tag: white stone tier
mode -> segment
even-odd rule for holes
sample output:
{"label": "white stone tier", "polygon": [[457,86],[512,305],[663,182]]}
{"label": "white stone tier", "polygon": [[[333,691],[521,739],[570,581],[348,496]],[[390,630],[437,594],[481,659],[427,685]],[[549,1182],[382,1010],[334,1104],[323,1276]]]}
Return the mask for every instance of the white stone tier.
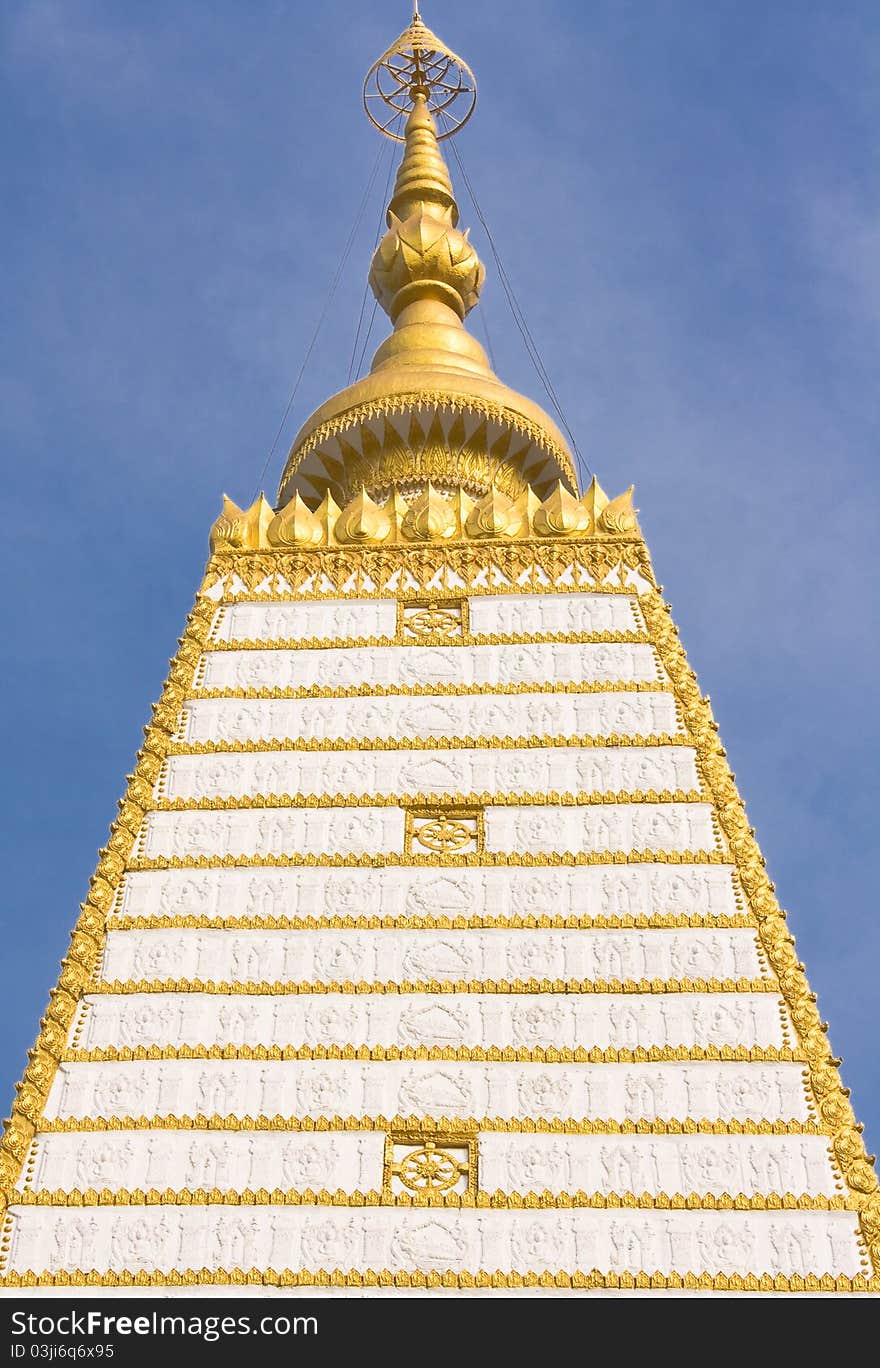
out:
{"label": "white stone tier", "polygon": [[216,753],[172,756],[157,787],[157,796],[187,800],[268,795],[324,795],[367,796],[377,794],[412,797],[428,795],[487,794],[667,792],[696,790],[699,784],[695,751],[685,746],[580,748],[551,746],[516,749],[485,749],[365,751],[281,751]]}
{"label": "white stone tier", "polygon": [[[231,856],[400,854],[404,847],[404,812],[400,807],[336,807],[163,811],[148,813],[138,838],[137,855],[151,858]],[[610,803],[584,806],[534,805],[485,808],[485,838],[487,852],[526,854],[570,854],[618,851],[657,851],[680,852],[721,849],[711,818],[711,805],[700,803]]]}
{"label": "white stone tier", "polygon": [[368,869],[350,868],[162,870],[126,874],[117,910],[121,915],[143,917],[182,916],[227,917],[437,917],[469,919],[475,917],[571,917],[679,915],[730,916],[739,912],[730,866],[685,864],[564,868],[528,868],[504,867],[435,869],[398,867]]}
{"label": "white stone tier", "polygon": [[410,1115],[456,1118],[604,1119],[617,1121],[705,1119],[712,1121],[808,1120],[804,1070],[798,1063],[720,1063],[708,1062],[582,1065],[499,1062],[370,1061],[257,1061],[200,1059],[111,1063],[72,1063],[59,1066],[44,1113],[48,1117],[192,1116],[196,1115],[333,1117]]}
{"label": "white stone tier", "polygon": [[557,683],[648,682],[664,679],[653,646],[635,643],[534,643],[461,646],[383,646],[328,649],[267,649],[207,651],[197,673],[195,689],[291,689],[446,685],[459,687]]}
{"label": "white stone tier", "polygon": [[26,1271],[219,1269],[448,1271],[583,1272],[636,1273],[648,1268],[663,1273],[856,1275],[861,1269],[856,1216],[853,1212],[783,1211],[516,1210],[358,1208],[177,1206],[59,1208],[48,1222],[41,1208],[12,1207],[14,1222],[8,1269]]}
{"label": "white stone tier", "polygon": [[471,635],[502,634],[590,633],[606,631],[642,631],[646,628],[635,598],[630,596],[599,593],[512,594],[477,596],[467,600]]}
{"label": "white stone tier", "polygon": [[672,694],[663,692],[539,693],[421,697],[400,696],[304,699],[195,699],[187,705],[180,739],[189,743],[249,742],[263,740],[305,739],[317,741],[401,738],[424,740],[443,737],[597,736],[675,734],[681,731]]}
{"label": "white stone tier", "polygon": [[[397,602],[392,599],[327,599],[297,602],[240,601],[219,608],[212,632],[212,639],[225,642],[238,640],[297,641],[310,640],[344,641],[362,638],[394,638],[397,628]],[[473,635],[508,634],[586,633],[645,630],[634,597],[597,593],[549,594],[480,596],[469,600],[469,624]]]}
{"label": "white stone tier", "polygon": [[108,931],[101,976],[104,981],[188,979],[214,983],[455,982],[481,980],[599,980],[754,979],[765,976],[757,953],[755,932],[746,929],[606,930],[348,930],[204,930],[180,929]]}
{"label": "white stone tier", "polygon": [[428,1047],[605,1048],[784,1046],[782,998],[768,993],[590,994],[434,994],[430,993],[279,995],[172,992],[87,995],[82,1028],[75,1026],[81,1048],[191,1045]]}
{"label": "white stone tier", "polygon": [[[825,1137],[814,1135],[708,1135],[534,1134],[483,1132],[478,1137],[478,1185],[482,1191],[626,1194],[787,1194],[834,1197],[839,1189]],[[240,1192],[259,1189],[374,1191],[382,1188],[384,1132],[246,1132],[155,1130],[145,1131],[58,1133],[38,1137],[31,1190],[219,1190]]]}
{"label": "white stone tier", "polygon": [[286,602],[241,601],[219,608],[210,634],[213,640],[228,642],[238,640],[282,640],[297,641],[313,639],[339,642],[361,638],[395,638],[398,607],[393,599],[329,599],[320,601]]}

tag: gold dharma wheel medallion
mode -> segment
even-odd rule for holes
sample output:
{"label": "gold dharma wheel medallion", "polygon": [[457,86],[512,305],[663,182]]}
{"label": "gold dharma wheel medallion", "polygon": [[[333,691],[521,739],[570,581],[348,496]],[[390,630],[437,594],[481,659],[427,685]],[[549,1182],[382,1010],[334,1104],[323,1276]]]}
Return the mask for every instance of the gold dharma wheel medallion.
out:
{"label": "gold dharma wheel medallion", "polygon": [[438,818],[425,822],[415,833],[416,838],[425,848],[438,853],[451,853],[461,849],[474,840],[474,832],[461,822],[444,818]]}
{"label": "gold dharma wheel medallion", "polygon": [[397,141],[405,141],[399,123],[412,111],[415,94],[424,95],[429,113],[442,116],[444,125],[437,133],[438,141],[449,136],[463,126],[471,116],[476,102],[476,81],[470,67],[425,26],[416,10],[411,24],[373,65],[365,78],[363,93],[364,108],[371,123],[385,135]]}
{"label": "gold dharma wheel medallion", "polygon": [[407,617],[405,623],[407,629],[420,636],[437,635],[450,636],[456,633],[460,627],[460,620],[457,614],[449,609],[437,608],[424,608]]}
{"label": "gold dharma wheel medallion", "polygon": [[424,1147],[408,1153],[395,1168],[397,1175],[404,1186],[413,1191],[438,1193],[447,1192],[455,1186],[462,1174],[467,1173],[468,1164],[457,1160],[452,1154],[436,1147],[435,1143],[428,1141]]}

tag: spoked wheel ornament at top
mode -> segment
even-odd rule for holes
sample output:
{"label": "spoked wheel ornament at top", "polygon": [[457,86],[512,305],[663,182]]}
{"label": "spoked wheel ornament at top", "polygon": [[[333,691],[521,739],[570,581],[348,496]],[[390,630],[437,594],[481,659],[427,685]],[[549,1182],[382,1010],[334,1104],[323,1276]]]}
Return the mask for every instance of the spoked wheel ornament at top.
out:
{"label": "spoked wheel ornament at top", "polygon": [[380,132],[397,141],[404,141],[401,116],[409,115],[416,94],[424,94],[429,112],[435,116],[443,115],[442,130],[437,133],[438,139],[449,137],[464,125],[472,114],[476,101],[476,80],[468,65],[425,26],[416,10],[411,24],[371,67],[364,82],[363,101],[368,118]]}

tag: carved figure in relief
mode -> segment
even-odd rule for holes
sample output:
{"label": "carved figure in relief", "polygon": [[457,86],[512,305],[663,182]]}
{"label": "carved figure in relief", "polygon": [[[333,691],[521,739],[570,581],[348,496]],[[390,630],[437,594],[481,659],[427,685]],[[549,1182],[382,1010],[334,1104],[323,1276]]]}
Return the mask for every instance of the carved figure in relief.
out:
{"label": "carved figure in relief", "polygon": [[826,1191],[830,1169],[830,1161],[827,1148],[820,1149],[818,1145],[811,1144],[808,1140],[803,1139],[800,1146],[800,1159],[803,1166],[804,1182],[803,1191],[811,1193],[818,1193]]}
{"label": "carved figure in relief", "polygon": [[369,810],[358,810],[346,814],[341,820],[339,839],[335,846],[339,852],[356,854],[371,853],[379,847],[381,833],[377,814]]}
{"label": "carved figure in relief", "polygon": [[131,1141],[127,1139],[121,1146],[109,1140],[98,1137],[91,1140],[87,1138],[77,1148],[75,1164],[75,1186],[81,1191],[91,1188],[98,1189],[124,1186],[133,1157]]}
{"label": "carved figure in relief", "polygon": [[452,682],[456,680],[458,673],[457,657],[453,651],[428,648],[411,648],[401,653],[399,669],[402,682],[410,684],[433,682]]}
{"label": "carved figure in relief", "polygon": [[410,1228],[402,1227],[395,1232],[390,1247],[392,1263],[403,1268],[428,1268],[438,1270],[457,1270],[466,1263],[467,1243],[463,1232],[439,1220],[428,1220],[419,1225]]}
{"label": "carved figure in relief", "polygon": [[603,791],[608,787],[607,776],[608,762],[604,751],[585,749],[577,753],[576,764],[576,782],[578,790],[589,793]]}
{"label": "carved figure in relief", "polygon": [[655,1251],[656,1232],[648,1222],[638,1224],[614,1220],[609,1227],[610,1264],[613,1271],[634,1273],[656,1267],[657,1261]]}
{"label": "carved figure in relief", "polygon": [[475,908],[474,889],[466,876],[438,875],[424,883],[415,877],[405,893],[405,913],[411,916],[416,915],[421,916],[435,914],[453,917],[465,914],[468,910],[482,911],[482,899]]}
{"label": "carved figure in relief", "polygon": [[292,840],[287,821],[277,813],[268,812],[260,815],[257,825],[260,851],[268,855],[280,855],[286,852],[288,845],[292,845]]}
{"label": "carved figure in relief", "polygon": [[[336,937],[324,937],[316,946],[314,954],[314,968],[318,978],[328,982],[360,981],[368,977],[367,958],[367,947],[362,939],[343,939]],[[363,890],[361,890],[361,906],[363,903]]]}
{"label": "carved figure in relief", "polygon": [[515,839],[517,846],[527,851],[538,853],[551,853],[557,845],[564,842],[564,835],[554,840],[554,830],[553,823],[539,811],[522,810],[516,813],[514,824]]}
{"label": "carved figure in relief", "polygon": [[55,1226],[52,1251],[49,1257],[49,1271],[56,1272],[63,1269],[72,1271],[76,1270],[89,1271],[94,1267],[94,1254],[98,1231],[97,1221],[92,1217],[79,1216],[70,1221],[59,1221]]}
{"label": "carved figure in relief", "polygon": [[790,1155],[786,1147],[779,1145],[770,1148],[765,1145],[750,1144],[747,1153],[748,1170],[753,1190],[757,1192],[785,1194],[793,1189],[793,1175]]}
{"label": "carved figure in relief", "polygon": [[631,816],[633,848],[638,849],[662,850],[676,848],[680,837],[681,829],[681,819],[677,811],[665,812],[649,809],[635,812]]}
{"label": "carved figure in relief", "polygon": [[258,1010],[255,1004],[232,999],[223,998],[218,1014],[220,1030],[218,1034],[223,1043],[229,1043],[238,1046],[252,1042],[260,1036],[256,1024],[258,1020]]}
{"label": "carved figure in relief", "polygon": [[619,1000],[610,1002],[608,1010],[610,1028],[609,1033],[610,1044],[616,1048],[636,1049],[648,1041],[650,1034],[650,1019],[646,1005],[637,999],[635,1001]]}
{"label": "carved figure in relief", "polygon": [[[681,1174],[681,1190],[685,1193],[695,1192],[700,1193],[708,1192],[733,1194],[742,1188],[740,1158],[738,1150],[732,1145],[722,1147],[720,1141],[699,1146],[684,1144],[679,1147],[678,1152]],[[696,1119],[702,1118],[688,1108],[689,1115]]]}
{"label": "carved figure in relief", "polygon": [[531,1145],[511,1145],[506,1154],[507,1179],[509,1187],[522,1194],[548,1190],[557,1191],[566,1190],[570,1186],[568,1174],[569,1160],[568,1152],[555,1147],[551,1148],[533,1144]]}
{"label": "carved figure in relief", "polygon": [[825,1232],[830,1252],[830,1265],[833,1272],[847,1272],[852,1268],[854,1260],[855,1233],[854,1229],[845,1227],[834,1222],[826,1226]]}
{"label": "carved figure in relief", "polygon": [[111,1231],[111,1263],[115,1270],[131,1270],[161,1268],[165,1261],[165,1246],[170,1230],[168,1218],[164,1213],[158,1221],[148,1215],[138,1215],[131,1211],[116,1218]]}
{"label": "carved figure in relief", "polygon": [[704,1269],[709,1272],[746,1272],[750,1270],[755,1242],[751,1226],[747,1223],[736,1227],[726,1222],[714,1225],[704,1221],[696,1226],[696,1239]]}
{"label": "carved figure in relief", "polygon": [[469,1029],[469,1016],[464,1007],[453,1004],[445,1005],[435,1003],[428,1006],[409,1005],[400,1015],[398,1026],[400,1042],[418,1045],[458,1046],[465,1042]]}
{"label": "carved figure in relief", "polygon": [[[269,918],[281,915],[285,910],[287,887],[283,879],[264,876],[254,876],[248,887],[248,913],[253,916]],[[262,830],[260,834],[262,842]]]}
{"label": "carved figure in relief", "polygon": [[179,937],[172,939],[168,938],[167,933],[147,934],[138,939],[132,959],[133,970],[137,978],[147,980],[160,980],[179,976],[186,949],[185,942]]}
{"label": "carved figure in relief", "polygon": [[301,785],[301,761],[294,752],[283,757],[261,756],[252,759],[250,791],[263,794],[297,793]]}
{"label": "carved figure in relief", "polygon": [[683,979],[707,979],[724,977],[725,949],[718,937],[714,936],[709,940],[693,938],[685,939],[676,936],[672,941],[670,947],[670,966],[675,977]]}
{"label": "carved figure in relief", "polygon": [[197,876],[178,882],[172,878],[167,878],[162,882],[159,903],[161,912],[166,916],[197,915],[207,913],[209,901],[209,887],[207,879],[203,876]]}
{"label": "carved figure in relief", "polygon": [[645,1155],[642,1149],[634,1145],[619,1144],[614,1146],[603,1146],[599,1153],[604,1179],[604,1191],[619,1194],[631,1192],[639,1194],[650,1189],[653,1185],[646,1168]]}
{"label": "carved figure in relief", "polygon": [[541,980],[561,977],[565,971],[563,942],[556,936],[530,936],[524,932],[508,941],[506,953],[509,977],[524,980]]}
{"label": "carved figure in relief", "polygon": [[179,1035],[182,1027],[183,1003],[179,1004],[176,1014],[169,1005],[161,1003],[156,1004],[142,1001],[134,1004],[126,1003],[120,1011],[118,1021],[118,1029],[121,1042],[125,1045],[134,1046],[149,1044],[164,1044],[171,1038],[171,1023],[176,1016]]}
{"label": "carved figure in relief", "polygon": [[319,999],[309,1005],[306,1015],[305,1027],[306,1039],[311,1045],[343,1045],[358,1043],[358,1037],[362,1032],[361,1013],[357,1004],[351,1003],[344,1005],[338,1002],[323,1002]]}
{"label": "carved figure in relief", "polygon": [[199,1138],[191,1143],[188,1153],[188,1163],[186,1183],[189,1188],[209,1190],[216,1188],[224,1190],[232,1186],[229,1170],[230,1157],[226,1138],[209,1141]]}
{"label": "carved figure in relief", "polygon": [[359,1234],[353,1220],[334,1215],[325,1218],[309,1220],[304,1224],[301,1237],[302,1264],[307,1269],[332,1271],[336,1269],[346,1270],[357,1266],[360,1260]]}
{"label": "carved figure in relief", "polygon": [[560,1220],[551,1226],[545,1221],[515,1221],[511,1234],[511,1253],[514,1267],[529,1270],[537,1269],[558,1270],[566,1267],[569,1262],[568,1251],[569,1233]]}
{"label": "carved figure in relief", "polygon": [[319,1143],[306,1137],[289,1140],[282,1151],[281,1161],[283,1174],[288,1186],[299,1191],[308,1188],[315,1192],[328,1188],[333,1178],[338,1160],[337,1148],[331,1137],[324,1137],[330,1143]]}
{"label": "carved figure in relief", "polygon": [[215,1219],[210,1255],[213,1264],[216,1268],[249,1270],[257,1264],[261,1228],[259,1220],[254,1216],[249,1219],[243,1216],[231,1217],[228,1213],[224,1213],[222,1219]]}
{"label": "carved figure in relief", "polygon": [[642,974],[641,938],[635,938],[631,936],[619,936],[605,933],[602,935],[593,937],[590,943],[593,957],[594,977],[607,981],[621,981],[640,978]]}
{"label": "carved figure in relief", "polygon": [[257,983],[268,979],[273,951],[273,943],[264,938],[251,937],[245,939],[237,937],[233,940],[230,953],[233,973],[235,981]]}
{"label": "carved figure in relief", "polygon": [[763,1119],[786,1114],[777,1108],[773,1094],[773,1077],[764,1072],[738,1070],[719,1069],[717,1086],[718,1110],[721,1119],[727,1120],[735,1118]]}
{"label": "carved figure in relief", "polygon": [[466,792],[470,790],[472,781],[470,759],[466,754],[457,756],[449,762],[432,756],[426,759],[418,757],[401,766],[398,781],[403,790],[413,793],[445,793]]}
{"label": "carved figure in relief", "polygon": [[368,683],[371,672],[369,659],[363,659],[363,652],[351,653],[340,651],[335,653],[331,653],[326,661],[322,659],[321,664],[324,670],[324,683],[331,688],[346,688],[358,684]]}
{"label": "carved figure in relief", "polygon": [[409,948],[403,958],[402,967],[405,978],[417,980],[445,980],[454,981],[468,978],[474,974],[474,953],[471,945],[463,946],[450,938],[426,941],[420,940]]}
{"label": "carved figure in relief", "polygon": [[437,1070],[428,1074],[419,1074],[412,1071],[401,1081],[398,1096],[398,1110],[404,1115],[411,1113],[424,1113],[438,1117],[442,1115],[450,1117],[470,1115],[473,1107],[471,1088],[466,1076],[460,1071],[456,1074],[450,1071]]}
{"label": "carved figure in relief", "polygon": [[624,1085],[626,1118],[635,1120],[640,1118],[651,1119],[663,1117],[665,1113],[666,1087],[666,1077],[661,1073],[650,1074],[632,1071],[625,1075]]}
{"label": "carved figure in relief", "polygon": [[527,1047],[544,1046],[571,1046],[574,1036],[572,1005],[552,998],[548,1004],[534,999],[515,1005],[512,1014],[512,1026],[514,1039],[520,1044]]}
{"label": "carved figure in relief", "polygon": [[353,876],[329,877],[324,885],[324,910],[327,916],[356,916],[363,915],[365,910],[366,885]]}
{"label": "carved figure in relief", "polygon": [[324,1071],[304,1071],[297,1081],[297,1096],[304,1116],[331,1116],[348,1112],[348,1100],[349,1086],[344,1076]]}
{"label": "carved figure in relief", "polygon": [[[709,1003],[704,999],[698,999],[693,1010],[693,1018],[696,1036],[699,1040],[719,1044],[748,1046],[754,1043],[755,1035],[754,1008],[750,1015],[741,1001],[736,1001],[732,1007],[716,1002]],[[745,1028],[748,1020],[750,1029]]]}
{"label": "carved figure in relief", "polygon": [[607,915],[628,916],[636,914],[639,909],[640,880],[637,874],[628,874],[616,871],[609,871],[602,875],[602,906]]}
{"label": "carved figure in relief", "polygon": [[142,1070],[137,1073],[117,1072],[111,1064],[110,1071],[101,1072],[95,1081],[93,1090],[94,1114],[100,1117],[131,1115],[138,1116],[146,1111],[146,1078]]}
{"label": "carved figure in relief", "polygon": [[551,1072],[521,1074],[517,1081],[519,1105],[526,1116],[545,1117],[562,1117],[570,1114],[571,1088],[571,1078],[566,1074],[555,1074]]}
{"label": "carved figure in relief", "polygon": [[207,1115],[224,1115],[234,1113],[237,1109],[241,1083],[238,1074],[232,1070],[216,1073],[206,1071],[200,1075],[197,1084],[197,1091],[200,1113]]}
{"label": "carved figure in relief", "polygon": [[510,888],[511,912],[521,916],[558,915],[567,912],[568,908],[563,896],[564,892],[562,881],[556,874],[548,872],[543,875],[517,874],[511,883]]}

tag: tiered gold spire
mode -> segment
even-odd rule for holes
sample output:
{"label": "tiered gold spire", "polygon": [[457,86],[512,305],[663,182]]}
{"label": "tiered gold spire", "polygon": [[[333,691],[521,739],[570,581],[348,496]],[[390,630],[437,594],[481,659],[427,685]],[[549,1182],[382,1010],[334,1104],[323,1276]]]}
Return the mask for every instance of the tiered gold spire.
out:
{"label": "tiered gold spire", "polygon": [[[365,91],[366,111],[381,130],[400,140],[395,124],[405,113],[404,152],[387,213],[388,230],[374,254],[369,279],[375,295],[393,323],[393,331],[376,351],[369,375],[327,401],[308,419],[295,439],[279,488],[279,507],[297,494],[314,510],[328,494],[344,507],[362,488],[381,504],[398,491],[407,497],[424,489],[430,481],[447,494],[459,489],[475,500],[496,490],[515,501],[530,489],[542,501],[560,480],[573,491],[577,482],[568,446],[555,424],[539,406],[508,388],[493,373],[484,349],[462,324],[479,299],[485,271],[465,231],[458,228],[459,210],[439,142],[469,117],[475,98],[475,85],[468,68],[417,17],[370,71],[378,89]],[[369,100],[378,100],[391,117],[382,122],[375,120]],[[441,110],[451,127],[439,131],[432,113]],[[463,98],[465,113],[453,108]]]}

